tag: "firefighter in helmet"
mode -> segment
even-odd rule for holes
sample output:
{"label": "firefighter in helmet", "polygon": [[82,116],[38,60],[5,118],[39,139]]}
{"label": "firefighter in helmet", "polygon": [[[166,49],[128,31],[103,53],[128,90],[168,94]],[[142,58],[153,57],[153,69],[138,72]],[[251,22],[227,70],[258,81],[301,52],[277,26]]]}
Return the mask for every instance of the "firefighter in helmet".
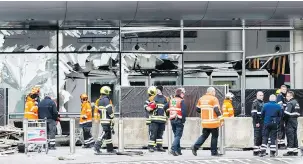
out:
{"label": "firefighter in helmet", "polygon": [[149,97],[148,100],[145,101],[144,105],[144,109],[146,112],[146,118],[147,116],[146,124],[148,127],[149,137],[151,133],[151,129],[150,127],[151,121],[152,111],[148,111],[147,108],[147,107],[151,107],[152,104],[151,103],[155,96],[157,92],[157,90],[155,86],[152,86],[148,88],[147,92]]}
{"label": "firefighter in helmet", "polygon": [[114,112],[112,104],[109,96],[111,92],[111,88],[107,86],[103,86],[100,90],[100,93],[101,95],[97,105],[96,103],[100,116],[100,122],[103,129],[103,131],[95,143],[94,148],[94,149],[96,153],[97,154],[101,153],[100,149],[104,140],[105,143],[107,148],[107,152],[110,153],[115,153],[115,151],[113,147],[112,138],[112,134],[114,134],[115,133],[113,129],[114,123]]}
{"label": "firefighter in helmet", "polygon": [[225,95],[225,99],[224,100],[222,109],[223,113],[223,117],[225,118],[230,117],[234,117],[234,109],[232,103],[232,98],[235,96],[231,93],[229,92]]}
{"label": "firefighter in helmet", "polygon": [[94,140],[91,134],[92,122],[92,110],[89,100],[88,102],[88,98],[87,94],[84,93],[80,95],[80,99],[82,104],[81,105],[80,122],[80,127],[82,128],[83,132],[84,144],[83,148],[90,148],[94,142]]}

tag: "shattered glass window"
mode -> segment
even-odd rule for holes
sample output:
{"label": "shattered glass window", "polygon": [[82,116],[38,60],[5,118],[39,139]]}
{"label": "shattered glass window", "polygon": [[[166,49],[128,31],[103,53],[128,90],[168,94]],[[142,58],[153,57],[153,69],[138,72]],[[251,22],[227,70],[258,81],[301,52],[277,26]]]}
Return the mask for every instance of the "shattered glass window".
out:
{"label": "shattered glass window", "polygon": [[174,79],[172,83],[168,84],[177,85],[181,85],[182,81],[182,54],[151,54],[129,53],[123,53],[121,63],[122,61],[122,74],[121,78],[122,82],[121,86],[126,86],[135,85],[137,83],[130,83],[133,81],[146,81],[146,83],[151,85],[153,80],[158,82],[156,83],[165,83],[167,80],[167,78]]}
{"label": "shattered glass window", "polygon": [[57,56],[56,54],[48,53],[40,53],[42,54],[34,53],[27,53],[25,54],[0,54],[0,88],[8,88],[8,99],[9,113],[23,113],[24,109],[26,95],[30,93],[31,89],[34,87],[40,87],[40,97],[43,98],[45,94],[50,95],[56,102],[57,96],[57,63],[56,65]]}
{"label": "shattered glass window", "polygon": [[119,52],[119,30],[62,30],[61,29],[60,34],[61,35],[59,40],[60,46],[60,51],[63,52]]}
{"label": "shattered glass window", "polygon": [[0,52],[33,52],[37,53],[38,52],[56,52],[57,48],[56,41],[56,31],[34,30],[0,30]]}

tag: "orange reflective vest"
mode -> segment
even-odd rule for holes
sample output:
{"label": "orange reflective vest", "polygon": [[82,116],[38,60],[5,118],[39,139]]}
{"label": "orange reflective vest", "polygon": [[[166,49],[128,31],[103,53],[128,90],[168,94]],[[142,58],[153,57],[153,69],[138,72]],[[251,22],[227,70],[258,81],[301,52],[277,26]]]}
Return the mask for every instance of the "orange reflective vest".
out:
{"label": "orange reflective vest", "polygon": [[82,125],[83,124],[92,122],[92,115],[91,106],[89,101],[84,101],[81,105],[80,121],[79,123]]}
{"label": "orange reflective vest", "polygon": [[24,118],[26,119],[33,120],[37,120],[38,118],[38,107],[35,103],[35,100],[34,100],[28,96],[26,102],[24,112]]}
{"label": "orange reflective vest", "polygon": [[222,117],[218,117],[215,111],[214,112],[214,107],[216,107],[220,108],[218,99],[214,96],[209,94],[207,94],[203,96],[198,100],[197,107],[201,109],[201,124],[203,128],[217,128],[221,126]]}
{"label": "orange reflective vest", "polygon": [[231,100],[224,100],[222,108],[223,113],[223,117],[225,118],[230,117],[234,117],[234,111]]}
{"label": "orange reflective vest", "polygon": [[[98,107],[99,106],[99,102],[100,98],[98,98],[95,103],[94,115],[94,119],[95,121],[99,121],[100,119],[100,115]],[[111,99],[110,102],[111,106],[113,104]],[[114,109],[113,110],[114,112]]]}
{"label": "orange reflective vest", "polygon": [[181,103],[182,100],[184,100],[179,97],[174,97],[176,98],[171,99],[169,103],[169,107],[168,112],[169,110],[169,119],[171,120],[177,118],[182,119]]}

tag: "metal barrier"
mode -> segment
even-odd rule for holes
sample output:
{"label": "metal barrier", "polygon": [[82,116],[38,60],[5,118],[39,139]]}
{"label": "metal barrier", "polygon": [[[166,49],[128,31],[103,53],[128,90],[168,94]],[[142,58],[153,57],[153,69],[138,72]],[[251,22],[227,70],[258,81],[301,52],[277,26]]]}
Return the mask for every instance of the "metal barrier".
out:
{"label": "metal barrier", "polygon": [[[62,121],[69,121],[70,125],[70,153],[73,154],[75,153],[76,142],[75,133],[76,126],[75,125],[75,118],[79,118],[80,114],[81,113],[71,113],[63,112],[59,112],[61,122]],[[22,120],[23,122],[23,117],[21,118],[12,118],[12,116],[24,116],[24,113],[9,113],[8,115],[8,119]],[[26,127],[22,130],[26,131]],[[69,117],[72,116],[74,117]]]}
{"label": "metal barrier", "polygon": [[224,125],[220,127],[219,130],[219,136],[220,142],[219,149],[221,154],[225,155],[225,126]]}
{"label": "metal barrier", "polygon": [[119,152],[123,152],[124,150],[124,134],[123,123],[123,119],[120,118],[119,120],[118,129],[118,148]]}

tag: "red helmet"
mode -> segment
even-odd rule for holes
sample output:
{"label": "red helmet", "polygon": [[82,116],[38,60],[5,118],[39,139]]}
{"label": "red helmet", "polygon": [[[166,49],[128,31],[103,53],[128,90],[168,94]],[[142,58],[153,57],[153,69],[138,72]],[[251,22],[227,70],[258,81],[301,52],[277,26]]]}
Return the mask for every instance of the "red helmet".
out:
{"label": "red helmet", "polygon": [[151,109],[156,109],[157,107],[156,103],[154,102],[150,102],[148,105],[148,107],[153,108]]}

